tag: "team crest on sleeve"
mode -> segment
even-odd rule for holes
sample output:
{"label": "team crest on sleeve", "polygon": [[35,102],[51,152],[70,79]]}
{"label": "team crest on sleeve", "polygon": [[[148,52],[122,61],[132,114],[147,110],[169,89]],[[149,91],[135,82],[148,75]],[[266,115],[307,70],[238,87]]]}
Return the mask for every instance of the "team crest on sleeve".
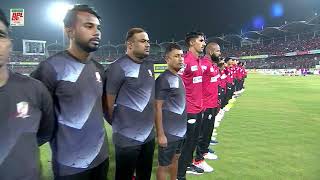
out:
{"label": "team crest on sleeve", "polygon": [[100,83],[102,82],[101,79],[100,73],[98,72],[95,73],[96,79],[96,81]]}
{"label": "team crest on sleeve", "polygon": [[29,110],[29,106],[28,102],[23,102],[25,101],[21,102],[16,105],[17,107],[17,113],[16,117],[19,118],[26,118],[31,116],[29,114],[28,116]]}

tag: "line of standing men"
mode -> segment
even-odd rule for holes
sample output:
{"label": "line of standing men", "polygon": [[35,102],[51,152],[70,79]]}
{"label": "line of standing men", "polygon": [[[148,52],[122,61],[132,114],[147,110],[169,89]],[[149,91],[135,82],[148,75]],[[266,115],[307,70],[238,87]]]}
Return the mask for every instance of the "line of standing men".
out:
{"label": "line of standing men", "polygon": [[[216,159],[217,156],[209,152],[209,146],[214,125],[214,120],[219,108],[218,90],[220,74],[217,64],[221,55],[219,45],[215,43],[210,43],[206,46],[204,34],[199,32],[192,32],[187,34],[186,41],[189,50],[185,56],[177,44],[171,44],[166,48],[165,59],[169,68],[154,81],[153,63],[145,60],[149,53],[150,47],[148,34],[142,28],[133,28],[128,31],[126,38],[126,55],[115,61],[105,73],[102,66],[91,58],[91,54],[98,49],[101,38],[101,18],[94,10],[86,5],[76,5],[73,9],[69,10],[64,20],[65,31],[69,39],[69,48],[43,61],[30,76],[42,82],[8,71],[7,66],[11,44],[8,34],[8,23],[1,12],[0,33],[1,48],[0,95],[1,101],[11,102],[12,106],[1,107],[5,112],[1,114],[1,127],[10,127],[1,132],[0,140],[3,145],[0,149],[0,180],[14,179],[39,179],[40,170],[37,144],[34,142],[37,136],[39,145],[49,141],[51,146],[53,171],[55,180],[77,180],[106,179],[109,166],[108,146],[103,117],[112,125],[116,162],[115,179],[123,180],[135,178],[139,180],[146,180],[151,178],[152,166],[155,144],[155,136],[157,136],[159,147],[157,179],[165,179],[168,174],[171,179],[185,179],[186,172],[195,173],[210,172],[214,170],[203,159]],[[200,56],[204,49],[206,54],[202,59]],[[14,166],[17,171],[13,175],[11,171]],[[193,163],[193,153],[196,149],[196,156]],[[27,165],[24,169],[20,164]],[[156,133],[153,131],[156,124]],[[24,163],[20,161],[26,159]]]}

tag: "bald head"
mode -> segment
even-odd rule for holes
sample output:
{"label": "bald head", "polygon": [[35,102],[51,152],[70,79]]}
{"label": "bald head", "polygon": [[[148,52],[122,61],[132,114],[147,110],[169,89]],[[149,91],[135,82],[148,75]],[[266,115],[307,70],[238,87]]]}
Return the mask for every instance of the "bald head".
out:
{"label": "bald head", "polygon": [[220,47],[217,43],[213,42],[209,42],[211,43],[208,43],[205,49],[206,54],[210,55],[210,52],[214,51],[216,49],[220,49]]}
{"label": "bald head", "polygon": [[211,43],[208,43],[205,49],[206,55],[210,56],[212,60],[213,61],[217,63],[219,59],[219,58],[221,55],[220,47],[217,43],[213,42],[209,42]]}

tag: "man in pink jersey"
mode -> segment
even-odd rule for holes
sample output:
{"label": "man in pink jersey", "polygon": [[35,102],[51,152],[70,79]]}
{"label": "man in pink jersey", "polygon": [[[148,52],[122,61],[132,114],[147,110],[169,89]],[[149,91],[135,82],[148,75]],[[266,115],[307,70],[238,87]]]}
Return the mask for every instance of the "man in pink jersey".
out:
{"label": "man in pink jersey", "polygon": [[[225,68],[227,77],[226,80],[227,78],[227,83],[226,100],[227,105],[229,101],[229,100],[233,98],[232,97],[234,92],[234,67],[233,69],[234,60],[231,58],[226,58],[225,61],[227,63],[227,67]],[[228,109],[225,110],[228,111]]]}
{"label": "man in pink jersey", "polygon": [[187,111],[187,127],[186,138],[185,143],[182,149],[178,167],[178,179],[185,179],[186,173],[199,174],[203,173],[202,169],[197,167],[192,164],[193,154],[198,141],[199,135],[201,129],[202,119],[203,104],[202,95],[202,77],[201,60],[199,57],[203,51],[206,44],[205,41],[204,34],[200,32],[191,32],[186,35],[185,40],[186,44],[189,49],[184,58],[185,68],[179,72],[184,83],[186,91]]}
{"label": "man in pink jersey", "polygon": [[218,157],[214,154],[209,152],[209,147],[212,134],[214,128],[215,118],[217,114],[218,108],[218,79],[220,75],[219,73],[219,69],[217,65],[219,58],[221,54],[220,47],[217,43],[212,42],[206,45],[205,51],[206,55],[202,59],[203,81],[202,85],[203,89],[203,98],[202,96],[203,102],[204,112],[202,126],[200,135],[198,143],[196,150],[196,156],[194,164],[198,167],[204,169],[205,172],[212,172],[213,168],[208,165],[204,160],[205,159],[215,160]]}

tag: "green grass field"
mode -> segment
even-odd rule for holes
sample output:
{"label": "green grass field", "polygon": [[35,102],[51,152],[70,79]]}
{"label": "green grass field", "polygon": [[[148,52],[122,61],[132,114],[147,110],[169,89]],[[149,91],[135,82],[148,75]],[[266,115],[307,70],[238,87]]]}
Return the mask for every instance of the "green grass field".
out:
{"label": "green grass field", "polygon": [[[250,179],[255,180],[262,179],[271,180],[285,179],[292,180],[299,179],[312,180],[320,179],[320,110],[319,106],[320,102],[320,76],[298,77],[269,76],[254,74],[250,74],[246,81],[246,90],[242,96],[235,101],[235,106],[228,112],[217,130],[219,144],[213,147],[218,155],[219,159],[215,161],[206,161],[216,169],[213,173],[206,174],[199,176],[188,176],[187,178],[191,180],[196,179],[200,180],[217,179]],[[41,157],[44,179],[52,179],[52,174],[50,168],[50,153],[47,145],[41,148]],[[112,144],[110,144],[110,158],[109,179],[114,179],[114,150]],[[155,152],[153,178],[155,180],[155,172],[157,164],[157,152]],[[111,136],[111,130],[109,126],[107,127],[109,140]]]}

